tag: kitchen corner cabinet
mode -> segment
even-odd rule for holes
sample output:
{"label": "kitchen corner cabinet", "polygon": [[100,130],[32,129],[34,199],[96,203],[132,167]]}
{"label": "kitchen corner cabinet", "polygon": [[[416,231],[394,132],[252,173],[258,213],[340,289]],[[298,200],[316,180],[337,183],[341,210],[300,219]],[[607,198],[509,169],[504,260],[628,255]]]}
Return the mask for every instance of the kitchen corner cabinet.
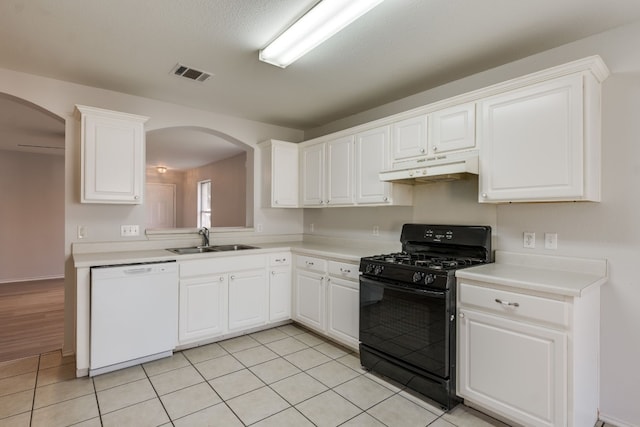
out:
{"label": "kitchen corner cabinet", "polygon": [[600,83],[590,71],[584,71],[516,89],[481,100],[479,104],[481,113],[479,127],[480,145],[480,179],[479,202],[544,201],[600,201]]}
{"label": "kitchen corner cabinet", "polygon": [[81,195],[80,199],[82,203],[126,204],[141,204],[143,200],[143,187],[145,172],[145,137],[144,124],[149,118],[140,116],[79,105],[75,106],[80,119],[81,157]]}
{"label": "kitchen corner cabinet", "polygon": [[329,260],[323,258],[295,255],[294,304],[294,320],[340,343],[353,349],[357,349],[359,341],[359,299],[358,266],[352,263]]}
{"label": "kitchen corner cabinet", "polygon": [[566,426],[570,427],[593,426],[597,420],[598,390],[598,372],[599,288],[590,290],[580,297],[567,297],[519,290],[490,283],[458,279],[458,370],[457,393],[468,402],[492,412],[508,420],[527,426]]}
{"label": "kitchen corner cabinet", "polygon": [[299,152],[297,144],[283,141],[273,140],[269,140],[260,143],[261,148],[263,170],[263,198],[265,207],[282,208],[295,208],[299,207],[299,190],[298,186],[299,178]]}

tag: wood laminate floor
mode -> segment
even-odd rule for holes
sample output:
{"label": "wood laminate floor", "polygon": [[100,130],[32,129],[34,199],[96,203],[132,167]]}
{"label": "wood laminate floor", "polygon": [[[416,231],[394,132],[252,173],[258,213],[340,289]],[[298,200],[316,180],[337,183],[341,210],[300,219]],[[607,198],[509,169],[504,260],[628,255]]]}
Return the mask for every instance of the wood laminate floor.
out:
{"label": "wood laminate floor", "polygon": [[62,348],[64,327],[64,279],[59,279],[26,282],[4,283],[0,285],[0,361],[4,361],[16,359],[48,352]]}

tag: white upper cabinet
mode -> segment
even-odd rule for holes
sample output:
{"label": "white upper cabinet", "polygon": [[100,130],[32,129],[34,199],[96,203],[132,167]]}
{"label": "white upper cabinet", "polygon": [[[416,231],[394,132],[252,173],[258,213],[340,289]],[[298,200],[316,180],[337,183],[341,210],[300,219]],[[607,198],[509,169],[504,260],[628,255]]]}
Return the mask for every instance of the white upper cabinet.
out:
{"label": "white upper cabinet", "polygon": [[480,156],[480,181],[479,202],[600,200],[600,88],[592,74],[583,72],[512,90],[480,101],[481,119],[479,133],[481,147]]}
{"label": "white upper cabinet", "polygon": [[427,133],[428,125],[427,114],[416,117],[409,118],[398,122],[393,123],[392,127],[393,147],[393,160],[396,161],[424,155],[427,153]]}
{"label": "white upper cabinet", "polygon": [[312,207],[350,205],[354,204],[354,150],[353,135],[340,138],[302,148],[302,181],[303,185],[302,196],[303,205]]}
{"label": "white upper cabinet", "polygon": [[298,144],[275,140],[269,140],[260,143],[262,149],[263,163],[263,196],[265,201],[264,206],[278,208],[294,208],[299,207],[299,155]]}
{"label": "white upper cabinet", "polygon": [[354,145],[352,135],[338,139],[326,142],[327,173],[326,178],[326,205],[348,205],[353,204],[354,198],[353,194],[354,190]]}
{"label": "white upper cabinet", "polygon": [[356,135],[356,155],[357,161],[356,168],[357,180],[356,201],[360,204],[378,204],[391,202],[391,193],[390,195],[391,184],[379,180],[379,172],[388,168],[389,163],[390,145],[390,128],[388,125],[378,128],[363,132]]}
{"label": "white upper cabinet", "polygon": [[475,122],[475,103],[469,103],[456,106],[433,112],[429,116],[429,141],[428,148],[429,154],[436,154],[460,150],[470,149],[474,148],[476,144],[475,133],[476,129]]}
{"label": "white upper cabinet", "polygon": [[145,165],[145,137],[144,124],[149,118],[140,116],[79,105],[76,105],[81,120],[81,203],[141,204],[143,200]]}
{"label": "white upper cabinet", "polygon": [[302,169],[301,173],[302,189],[302,204],[305,206],[320,206],[325,204],[325,148],[324,144],[316,144],[302,149],[301,154],[301,165]]}

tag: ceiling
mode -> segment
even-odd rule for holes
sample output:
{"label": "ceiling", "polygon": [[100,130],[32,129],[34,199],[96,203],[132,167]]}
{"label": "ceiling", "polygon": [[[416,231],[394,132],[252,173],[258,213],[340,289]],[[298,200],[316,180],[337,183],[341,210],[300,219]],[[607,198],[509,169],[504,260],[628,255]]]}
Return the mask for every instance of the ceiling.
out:
{"label": "ceiling", "polygon": [[[306,130],[390,102],[444,83],[640,19],[640,0],[387,0],[326,42],[284,70],[258,61],[258,50],[313,6],[315,0],[3,0],[0,4],[0,67],[146,97],[264,122]],[[169,74],[178,62],[215,74],[207,82],[198,83]]]}

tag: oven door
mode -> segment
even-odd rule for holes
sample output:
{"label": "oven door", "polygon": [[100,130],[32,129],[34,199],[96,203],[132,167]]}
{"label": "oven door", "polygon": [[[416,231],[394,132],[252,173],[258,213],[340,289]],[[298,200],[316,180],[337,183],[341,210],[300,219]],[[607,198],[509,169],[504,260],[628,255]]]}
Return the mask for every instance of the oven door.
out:
{"label": "oven door", "polygon": [[449,291],[439,290],[414,289],[397,284],[360,276],[360,340],[362,344],[387,356],[413,366],[432,375],[445,379],[450,376],[449,342],[451,335],[448,309],[450,301]]}

